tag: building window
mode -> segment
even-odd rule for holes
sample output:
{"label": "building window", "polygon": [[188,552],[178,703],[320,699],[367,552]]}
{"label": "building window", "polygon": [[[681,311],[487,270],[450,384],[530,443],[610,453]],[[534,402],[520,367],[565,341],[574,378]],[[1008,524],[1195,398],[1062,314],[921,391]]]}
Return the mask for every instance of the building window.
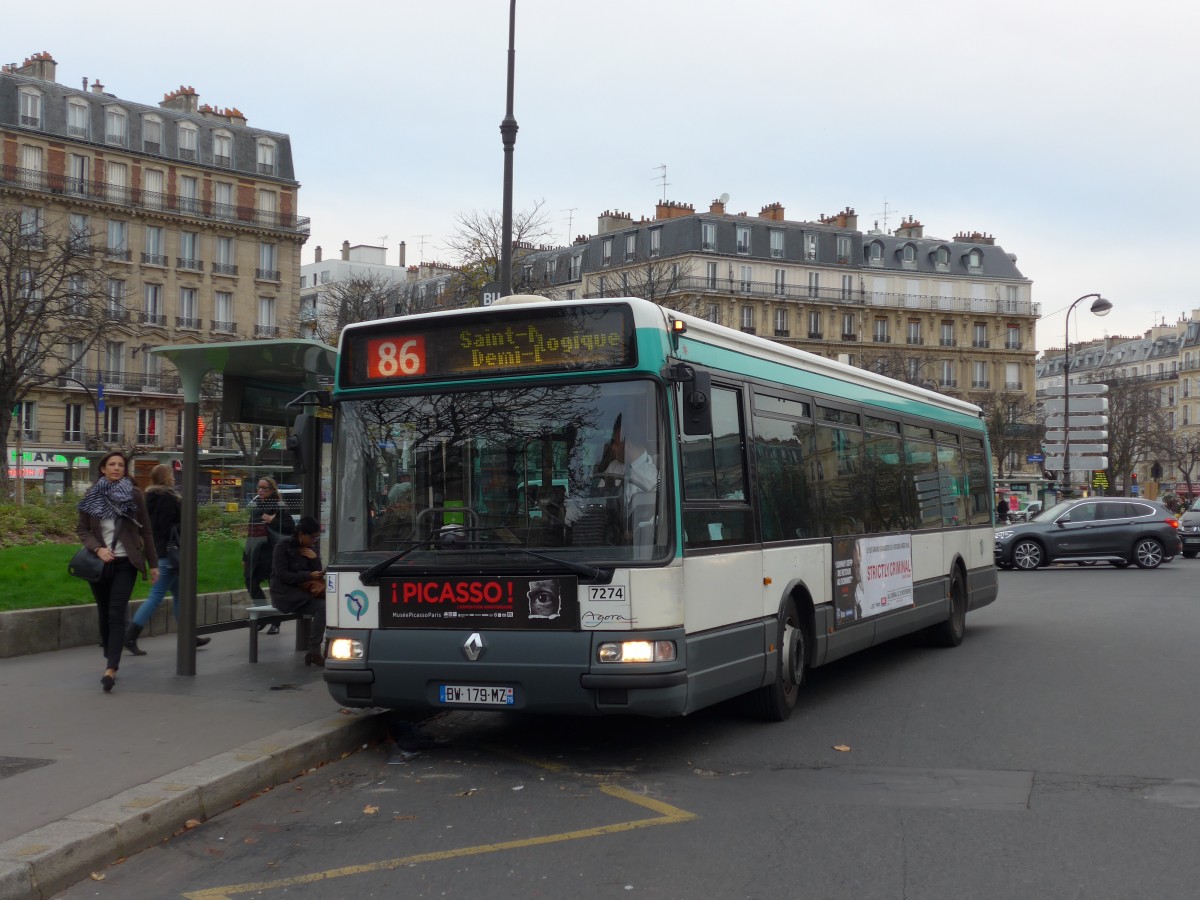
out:
{"label": "building window", "polygon": [[982,271],[982,252],[978,249],[972,249],[967,255],[967,260],[968,268],[971,273],[977,274]]}
{"label": "building window", "polygon": [[814,233],[806,233],[804,236],[804,256],[805,260],[813,261],[818,258],[818,235]]}
{"label": "building window", "polygon": [[67,403],[64,409],[64,429],[63,440],[69,442],[78,442],[83,440],[82,421],[83,409],[82,404]]}
{"label": "building window", "polygon": [[785,337],[789,336],[788,318],[788,310],[784,307],[777,307],[774,311],[774,328],[776,337]]}
{"label": "building window", "polygon": [[200,329],[200,322],[198,317],[197,290],[193,288],[180,288],[179,318],[176,323],[177,327],[192,329]]}
{"label": "building window", "polygon": [[954,372],[954,362],[951,360],[942,360],[940,363],[940,377],[939,382],[942,387],[957,387],[957,381]]}
{"label": "building window", "polygon": [[601,249],[602,265],[611,265],[613,248],[613,239],[610,237],[603,240],[601,244]]}
{"label": "building window", "polygon": [[882,266],[883,260],[883,248],[881,243],[877,241],[872,241],[868,247],[868,264],[872,266]]}
{"label": "building window", "polygon": [[76,195],[86,195],[88,189],[90,158],[84,155],[72,153],[67,156],[67,179],[65,187],[68,193]]}
{"label": "building window", "polygon": [[836,242],[836,248],[837,262],[840,264],[847,264],[850,262],[851,248],[851,239],[849,235],[837,235]]}
{"label": "building window", "polygon": [[849,275],[841,275],[840,299],[847,300],[851,298],[853,293],[853,276]]}
{"label": "building window", "polygon": [[786,296],[786,270],[782,268],[776,268],[774,271],[774,292],[776,296]]}
{"label": "building window", "polygon": [[986,389],[990,387],[986,362],[978,361],[972,363],[973,378],[972,376],[972,387],[976,389]]}
{"label": "building window", "polygon": [[877,343],[890,343],[889,326],[889,319],[882,317],[874,319],[873,332],[873,341]]}
{"label": "building window", "polygon": [[1018,350],[1022,349],[1020,330],[1020,325],[1008,325],[1006,329],[1006,337],[1005,348],[1011,350]]}
{"label": "building window", "polygon": [[137,440],[138,444],[155,445],[159,444],[159,437],[161,433],[161,411],[152,409],[137,409]]}
{"label": "building window", "polygon": [[119,385],[123,383],[124,369],[124,356],[125,344],[121,342],[108,341],[105,346],[103,380],[108,383]]}
{"label": "building window", "polygon": [[216,237],[215,259],[213,270],[214,274],[237,275],[237,267],[235,263],[235,250],[234,237]]}
{"label": "building window", "polygon": [[23,440],[34,441],[40,441],[40,435],[37,429],[37,401],[19,401],[14,408],[14,419],[13,424],[14,428],[20,435]]}
{"label": "building window", "polygon": [[755,334],[755,327],[754,316],[755,308],[752,306],[741,306],[741,331],[748,333]]}
{"label": "building window", "polygon": [[917,253],[916,246],[911,243],[906,243],[902,249],[902,268],[907,269],[915,269],[917,264]]}
{"label": "building window", "polygon": [[662,228],[654,228],[649,231],[649,253],[650,257],[658,257],[661,253],[661,246]]}
{"label": "building window", "polygon": [[973,327],[973,335],[972,346],[975,348],[987,348],[991,345],[988,339],[987,327],[986,323],[975,323]]}
{"label": "building window", "polygon": [[145,226],[145,244],[142,256],[142,263],[164,267],[167,263],[165,253],[165,232],[162,226]]}
{"label": "building window", "polygon": [[180,234],[180,255],[177,261],[178,268],[197,270],[201,268],[199,256],[199,233],[185,231]]}
{"label": "building window", "polygon": [[575,255],[570,258],[568,273],[568,281],[578,281],[581,274],[582,255]]}
{"label": "building window", "polygon": [[215,165],[225,167],[232,167],[232,161],[233,139],[229,133],[218,131],[213,134],[213,161]]}
{"label": "building window", "polygon": [[751,230],[749,226],[739,225],[736,228],[736,252],[740,255],[749,255],[751,251]]}
{"label": "building window", "polygon": [[122,443],[124,438],[121,432],[122,411],[120,407],[109,405],[102,413],[103,426],[103,432],[100,439],[106,443]]}
{"label": "building window", "polygon": [[149,116],[142,119],[142,142],[144,152],[158,155],[162,155],[163,137],[163,126],[161,120],[156,117]]}
{"label": "building window", "polygon": [[22,206],[20,211],[19,232],[23,245],[35,247],[40,247],[42,243],[43,217],[43,211],[40,207]]}
{"label": "building window", "polygon": [[19,89],[19,108],[20,124],[25,127],[41,129],[42,124],[43,99],[41,93],[32,88],[23,87]]}
{"label": "building window", "polygon": [[67,127],[69,136],[88,139],[90,134],[90,109],[88,105],[81,101],[70,100],[68,104],[67,113]]}
{"label": "building window", "polygon": [[213,183],[214,195],[214,215],[219,218],[232,219],[236,212],[233,202],[233,184],[225,182],[217,181]]}
{"label": "building window", "polygon": [[128,235],[127,223],[117,220],[108,220],[107,227],[107,253],[110,257],[127,260],[129,259]]}
{"label": "building window", "polygon": [[718,304],[711,303],[707,305],[705,318],[712,323],[719,324],[721,323],[720,309]]}
{"label": "building window", "polygon": [[636,233],[625,234],[625,243],[624,258],[626,262],[633,261],[636,257]]}
{"label": "building window", "polygon": [[276,147],[273,141],[261,139],[257,143],[257,170],[258,174],[271,175],[276,175]]}
{"label": "building window", "polygon": [[127,115],[123,109],[115,107],[108,107],[105,111],[105,144],[125,147],[127,143]]}
{"label": "building window", "polygon": [[770,235],[770,256],[773,258],[783,258],[784,254],[784,231],[777,229],[771,229],[769,233]]}
{"label": "building window", "polygon": [[844,340],[855,340],[857,336],[855,318],[855,313],[842,313],[842,336]]}
{"label": "building window", "polygon": [[907,323],[907,343],[910,345],[923,345],[922,329],[920,320],[910,319]]}
{"label": "building window", "polygon": [[717,287],[717,264],[714,262],[706,262],[706,288],[715,290]]}
{"label": "building window", "polygon": [[125,205],[129,203],[131,198],[128,186],[128,167],[122,163],[115,163],[110,161],[105,163],[105,179],[107,183],[107,194],[110,201]]}
{"label": "building window", "polygon": [[939,345],[945,347],[952,347],[957,345],[957,341],[955,337],[955,323],[952,321],[942,321],[940,325],[940,334]]}
{"label": "building window", "polygon": [[706,222],[701,223],[701,251],[716,251],[716,223]]}
{"label": "building window", "polygon": [[752,279],[753,271],[751,266],[747,265],[740,265],[740,290],[747,293],[752,290]]}
{"label": "building window", "polygon": [[811,339],[821,339],[823,336],[821,325],[821,312],[817,310],[810,310],[808,313],[808,337]]}
{"label": "building window", "polygon": [[198,160],[198,128],[190,122],[179,123],[177,136],[178,142],[178,157],[183,160]]}
{"label": "building window", "polygon": [[274,297],[260,296],[258,306],[258,323],[255,330],[257,336],[272,337],[276,335],[278,330],[275,325],[276,301]]}
{"label": "building window", "polygon": [[811,298],[818,298],[820,291],[820,273],[815,271],[810,271],[807,278],[808,284],[808,296]]}
{"label": "building window", "polygon": [[277,209],[277,195],[273,190],[259,189],[258,194],[258,223],[270,227],[278,224]]}
{"label": "building window", "polygon": [[145,205],[152,209],[161,209],[165,207],[165,176],[161,170],[151,169],[143,169],[143,185],[142,198]]}
{"label": "building window", "polygon": [[144,285],[144,307],[142,319],[144,324],[153,325],[165,325],[165,319],[162,307],[162,285],[158,284],[148,283]]}
{"label": "building window", "polygon": [[181,212],[194,214],[200,212],[199,189],[199,179],[193,176],[184,175],[179,177],[179,208]]}
{"label": "building window", "polygon": [[79,213],[70,213],[69,220],[69,240],[71,248],[76,251],[86,251],[90,249],[92,237],[89,215]]}
{"label": "building window", "polygon": [[275,281],[280,280],[280,273],[276,267],[276,244],[263,242],[259,246],[258,267],[256,273],[256,278]]}
{"label": "building window", "polygon": [[110,278],[107,283],[106,294],[106,314],[111,319],[123,320],[124,316],[126,292],[126,284],[124,280]]}
{"label": "building window", "polygon": [[949,270],[950,258],[950,252],[948,248],[944,246],[940,246],[936,249],[934,258],[935,266],[935,270],[941,272],[945,272]]}
{"label": "building window", "polygon": [[231,333],[236,331],[236,324],[233,320],[233,296],[232,292],[216,291],[214,295],[214,319],[212,323],[212,331]]}

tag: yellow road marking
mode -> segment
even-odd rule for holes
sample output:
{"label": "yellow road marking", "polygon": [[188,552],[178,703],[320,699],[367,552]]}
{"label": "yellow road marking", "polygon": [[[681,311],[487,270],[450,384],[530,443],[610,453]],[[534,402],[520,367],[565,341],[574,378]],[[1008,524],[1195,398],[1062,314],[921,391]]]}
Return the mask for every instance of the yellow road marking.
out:
{"label": "yellow road marking", "polygon": [[332,869],[314,873],[269,881],[212,888],[183,894],[185,900],[228,900],[235,895],[311,884],[348,876],[395,869],[425,863],[514,849],[520,849],[617,833],[655,826],[681,823],[695,819],[697,815],[646,796],[615,785],[603,784],[598,787],[602,792],[658,813],[656,817],[636,820],[544,836],[421,854],[371,863]]}

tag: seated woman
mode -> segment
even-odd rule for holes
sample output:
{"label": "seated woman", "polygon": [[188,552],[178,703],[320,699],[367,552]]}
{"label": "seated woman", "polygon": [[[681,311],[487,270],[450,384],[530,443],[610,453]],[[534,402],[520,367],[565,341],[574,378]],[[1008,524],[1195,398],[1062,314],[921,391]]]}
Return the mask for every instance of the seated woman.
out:
{"label": "seated woman", "polygon": [[312,615],[312,622],[309,634],[305,665],[324,666],[324,658],[321,652],[326,622],[325,599],[325,573],[315,547],[320,535],[320,523],[310,516],[303,516],[290,537],[276,545],[273,551],[270,584],[271,605],[282,612]]}

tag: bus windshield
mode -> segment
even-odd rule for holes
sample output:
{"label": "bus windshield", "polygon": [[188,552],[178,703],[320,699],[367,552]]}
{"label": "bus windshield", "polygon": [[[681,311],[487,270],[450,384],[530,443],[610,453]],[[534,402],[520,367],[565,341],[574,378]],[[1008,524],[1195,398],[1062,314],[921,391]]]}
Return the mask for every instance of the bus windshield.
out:
{"label": "bus windshield", "polygon": [[580,384],[560,384],[340,400],[335,432],[337,468],[335,562],[356,563],[379,560],[409,548],[408,561],[427,565],[480,566],[483,553],[526,548],[572,561],[600,564],[659,559],[668,554],[669,517],[665,514],[667,478],[661,394],[650,380]]}

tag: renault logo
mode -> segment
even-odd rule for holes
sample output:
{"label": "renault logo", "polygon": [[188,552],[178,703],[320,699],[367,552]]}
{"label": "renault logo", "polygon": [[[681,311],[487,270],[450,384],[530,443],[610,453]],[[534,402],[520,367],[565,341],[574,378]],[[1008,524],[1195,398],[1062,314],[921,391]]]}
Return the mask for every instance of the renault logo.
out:
{"label": "renault logo", "polygon": [[470,661],[475,661],[479,659],[484,649],[484,643],[480,634],[476,632],[470,635],[463,644],[463,651],[466,658]]}

